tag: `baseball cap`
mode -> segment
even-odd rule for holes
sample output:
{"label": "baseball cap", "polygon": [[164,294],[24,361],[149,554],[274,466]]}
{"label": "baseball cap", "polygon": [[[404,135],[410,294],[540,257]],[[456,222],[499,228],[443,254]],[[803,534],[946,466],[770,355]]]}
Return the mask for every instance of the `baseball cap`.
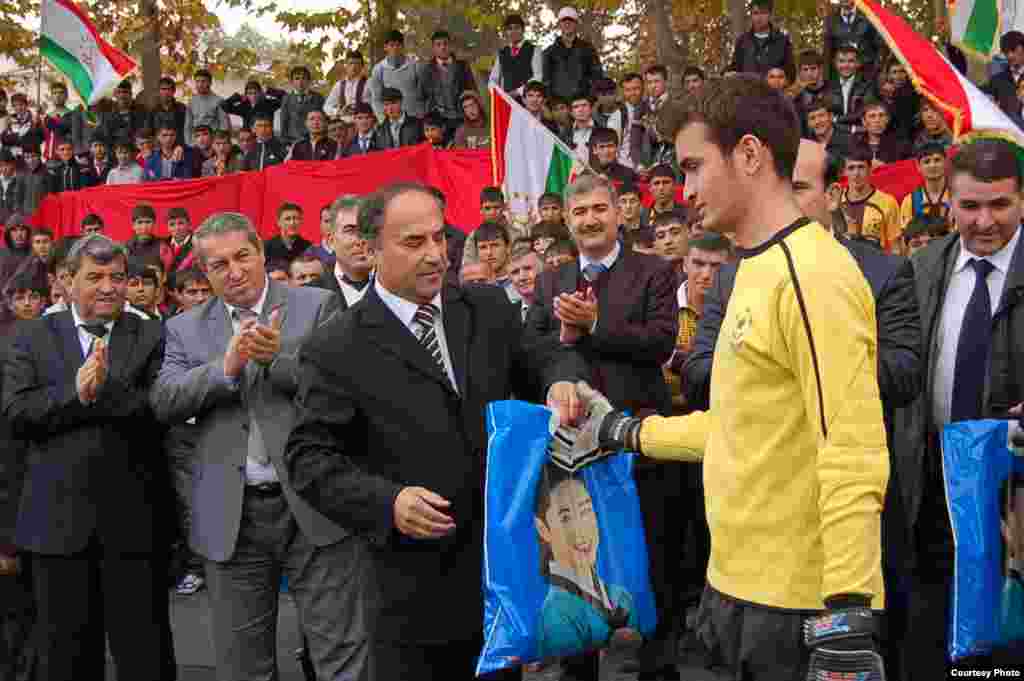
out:
{"label": "baseball cap", "polygon": [[579,22],[579,16],[577,11],[572,7],[563,7],[558,14],[558,21],[565,19],[570,19],[575,22]]}

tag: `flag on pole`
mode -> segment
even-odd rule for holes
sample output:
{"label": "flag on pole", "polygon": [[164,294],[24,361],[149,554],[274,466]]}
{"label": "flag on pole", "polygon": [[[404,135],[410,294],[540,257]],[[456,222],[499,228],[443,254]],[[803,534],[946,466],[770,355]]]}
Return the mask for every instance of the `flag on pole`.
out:
{"label": "flag on pole", "polygon": [[973,56],[988,61],[999,50],[999,38],[1002,32],[1000,28],[1001,22],[1000,0],[958,0],[950,13],[950,38],[952,43]]}
{"label": "flag on pole", "polygon": [[[892,51],[905,67],[916,90],[942,110],[957,144],[983,137],[992,137],[1004,139],[1013,145],[1019,159],[1024,163],[1024,134],[998,106],[975,85],[960,73],[927,39],[916,32],[901,18],[884,9],[874,0],[856,0],[857,5],[887,43]],[[973,0],[956,0],[958,8]]]}
{"label": "flag on pole", "polygon": [[41,54],[56,69],[68,77],[77,93],[86,104],[91,105],[110,95],[118,84],[136,68],[136,62],[126,54],[104,40],[86,14],[70,0],[41,0]]}
{"label": "flag on pole", "polygon": [[492,158],[492,175],[495,186],[504,186],[511,212],[526,214],[544,192],[561,193],[582,167],[573,151],[538,119],[501,89],[492,86],[491,93]]}

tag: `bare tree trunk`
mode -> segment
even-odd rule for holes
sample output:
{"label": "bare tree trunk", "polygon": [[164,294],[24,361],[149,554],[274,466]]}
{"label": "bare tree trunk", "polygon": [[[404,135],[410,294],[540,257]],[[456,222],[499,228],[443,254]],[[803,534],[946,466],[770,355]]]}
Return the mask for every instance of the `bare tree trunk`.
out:
{"label": "bare tree trunk", "polygon": [[669,68],[671,86],[675,89],[681,88],[682,72],[688,64],[688,38],[687,34],[681,34],[678,41],[673,26],[670,0],[649,0],[647,8],[655,44],[656,60]]}
{"label": "bare tree trunk", "polygon": [[730,25],[734,40],[747,30],[748,24],[746,4],[745,0],[727,0],[727,4],[730,21]]}
{"label": "bare tree trunk", "polygon": [[161,76],[160,45],[159,12],[156,0],[139,0],[139,12],[145,21],[146,31],[141,53],[143,90],[140,94],[141,100],[148,106],[154,106],[157,101],[159,89],[159,80]]}
{"label": "bare tree trunk", "polygon": [[372,24],[372,38],[370,42],[371,67],[383,58],[383,49],[384,39],[387,33],[396,28],[398,7],[398,0],[376,0],[373,4],[375,8]]}

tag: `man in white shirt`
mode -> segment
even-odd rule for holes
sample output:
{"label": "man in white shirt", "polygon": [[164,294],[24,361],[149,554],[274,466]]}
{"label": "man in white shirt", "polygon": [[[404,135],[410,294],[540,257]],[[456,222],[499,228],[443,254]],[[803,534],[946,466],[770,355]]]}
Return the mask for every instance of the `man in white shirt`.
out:
{"label": "man in white shirt", "polygon": [[366,87],[367,79],[364,73],[364,61],[360,51],[350,51],[347,55],[345,65],[345,77],[334,85],[327,98],[324,105],[324,110],[331,118],[341,116],[351,120],[355,113],[355,105],[364,102],[369,103],[369,93]]}
{"label": "man in white shirt", "polygon": [[533,248],[532,241],[528,237],[518,240],[513,244],[508,269],[508,276],[520,298],[519,304],[521,319],[525,322],[527,313],[535,298],[535,288],[536,278],[543,269],[543,264],[539,255]]}
{"label": "man in white shirt", "polygon": [[543,51],[539,49],[530,41],[524,40],[525,22],[519,14],[511,14],[506,17],[503,28],[506,46],[499,50],[489,77],[489,85],[501,88],[511,94],[523,96],[526,84],[531,81],[543,82]]}
{"label": "man in white shirt", "polygon": [[317,285],[324,289],[336,292],[341,298],[340,305],[342,309],[348,309],[360,301],[368,289],[374,264],[372,247],[361,235],[358,225],[358,214],[362,199],[355,195],[344,195],[333,201],[328,210],[334,230],[333,236],[336,260],[333,268],[322,275]]}
{"label": "man in white shirt", "polygon": [[946,423],[985,418],[1006,418],[1010,410],[1018,414],[1024,391],[1014,368],[1024,361],[1020,339],[1024,330],[1019,309],[1024,280],[1020,227],[1024,209],[1021,197],[1021,171],[1011,146],[1001,140],[980,140],[963,146],[952,161],[950,174],[951,212],[958,231],[933,242],[913,256],[923,331],[922,356],[927,378],[922,398],[905,410],[903,422],[895,430],[894,449],[916,465],[915,475],[901,473],[900,481],[910,514],[916,557],[909,597],[908,620],[913,623],[901,648],[912,663],[904,666],[908,681],[938,678],[946,672],[947,617],[954,564],[954,551],[943,478],[939,436]]}

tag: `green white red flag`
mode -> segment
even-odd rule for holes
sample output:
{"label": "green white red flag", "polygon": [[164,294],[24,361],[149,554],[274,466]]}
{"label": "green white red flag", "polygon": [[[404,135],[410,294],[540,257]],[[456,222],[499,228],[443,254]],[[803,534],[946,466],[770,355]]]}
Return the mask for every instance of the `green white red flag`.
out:
{"label": "green white red flag", "polygon": [[858,7],[887,43],[894,54],[904,65],[916,90],[939,108],[945,115],[955,142],[962,143],[981,137],[994,137],[1003,139],[1014,145],[1019,159],[1024,163],[1024,134],[1000,108],[975,85],[959,72],[935,47],[929,40],[916,32],[901,18],[880,6],[875,0],[855,0]]}
{"label": "green white red flag", "polygon": [[41,15],[41,55],[68,78],[85,104],[91,105],[110,95],[118,84],[136,68],[136,62],[123,52],[105,41],[87,15],[70,0],[42,0],[40,9]]}

